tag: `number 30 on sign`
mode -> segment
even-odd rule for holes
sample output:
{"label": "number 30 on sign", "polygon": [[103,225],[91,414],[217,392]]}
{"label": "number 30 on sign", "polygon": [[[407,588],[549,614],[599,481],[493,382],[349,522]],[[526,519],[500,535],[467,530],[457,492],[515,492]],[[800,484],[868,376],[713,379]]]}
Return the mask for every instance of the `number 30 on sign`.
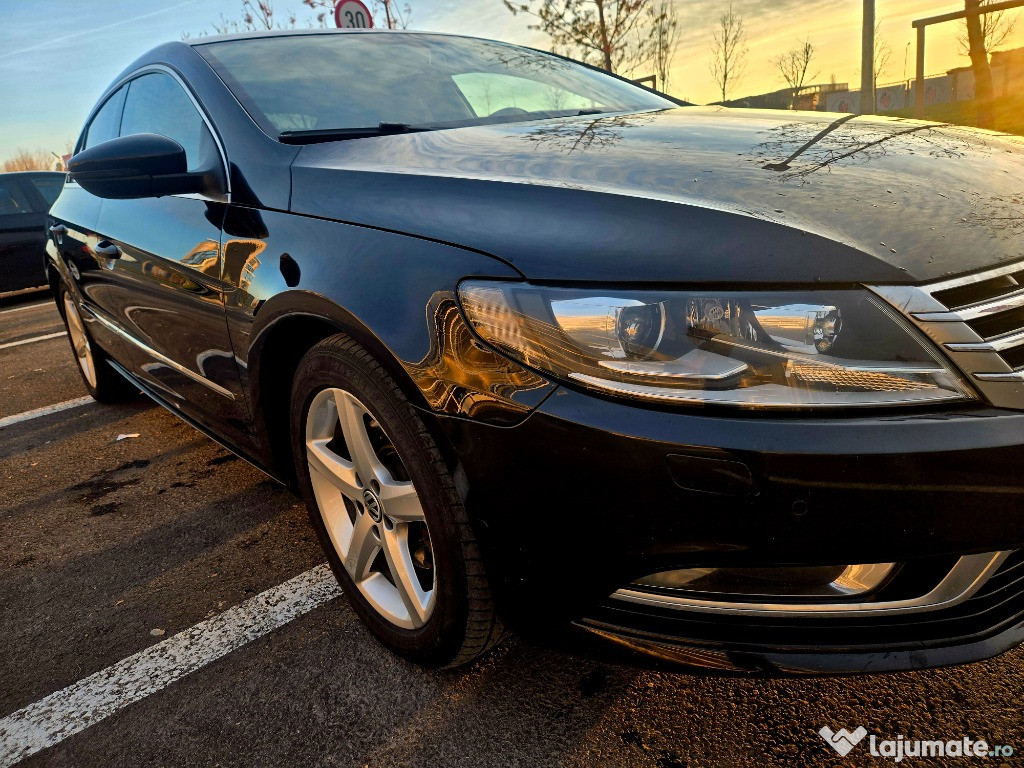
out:
{"label": "number 30 on sign", "polygon": [[335,5],[335,19],[337,28],[372,28],[373,24],[370,12],[366,5],[360,0],[339,0]]}

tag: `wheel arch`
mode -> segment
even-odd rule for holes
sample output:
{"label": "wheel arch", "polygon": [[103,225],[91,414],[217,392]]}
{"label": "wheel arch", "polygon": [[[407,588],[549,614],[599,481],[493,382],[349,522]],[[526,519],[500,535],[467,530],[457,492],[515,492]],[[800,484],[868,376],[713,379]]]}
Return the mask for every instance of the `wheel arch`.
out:
{"label": "wheel arch", "polygon": [[[289,483],[294,482],[294,462],[291,449],[289,414],[292,383],[301,360],[317,343],[337,334],[345,334],[366,348],[394,379],[411,403],[425,414],[433,413],[424,396],[399,359],[384,342],[354,315],[320,295],[295,292],[287,302],[288,293],[277,297],[258,311],[247,358],[249,396],[255,425],[280,478]],[[431,430],[450,460],[453,454],[439,430],[430,422]]]}
{"label": "wheel arch", "polygon": [[46,255],[44,259],[44,268],[45,274],[51,295],[57,304],[62,317],[63,317],[63,308],[61,307],[60,294],[61,285],[68,282],[65,276],[61,273],[60,262],[57,253],[57,249],[53,244],[52,240],[48,238],[46,244]]}

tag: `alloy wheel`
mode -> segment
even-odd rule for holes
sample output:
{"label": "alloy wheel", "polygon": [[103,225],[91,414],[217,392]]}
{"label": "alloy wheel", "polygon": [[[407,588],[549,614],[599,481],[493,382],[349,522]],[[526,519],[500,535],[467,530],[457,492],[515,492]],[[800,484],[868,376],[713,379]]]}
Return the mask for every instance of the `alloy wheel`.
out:
{"label": "alloy wheel", "polygon": [[79,312],[70,294],[65,292],[63,298],[63,303],[70,337],[77,361],[89,385],[95,389],[97,385],[97,379],[95,363],[90,344]]}
{"label": "alloy wheel", "polygon": [[434,610],[437,577],[429,534],[420,498],[394,445],[372,414],[354,395],[338,387],[318,391],[307,410],[305,438],[306,456],[315,499],[332,543],[354,585],[379,614],[400,628],[415,629],[426,624]]}

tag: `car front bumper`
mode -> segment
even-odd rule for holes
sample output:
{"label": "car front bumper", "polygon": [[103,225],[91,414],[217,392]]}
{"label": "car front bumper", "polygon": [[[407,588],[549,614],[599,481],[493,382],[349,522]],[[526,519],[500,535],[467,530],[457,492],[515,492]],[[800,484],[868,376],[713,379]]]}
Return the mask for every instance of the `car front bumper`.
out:
{"label": "car front bumper", "polygon": [[[1024,417],[1023,413],[986,407],[858,415],[788,415],[647,409],[588,395],[562,387],[516,427],[497,427],[449,417],[440,421],[460,460],[468,509],[478,524],[498,593],[513,623],[568,619],[621,643],[688,662],[782,671],[835,672],[902,669],[960,662],[993,655],[1020,641],[1024,619],[1024,563],[1015,551],[1024,548]],[[766,615],[694,610],[655,598],[638,602],[620,598],[634,581],[653,573],[684,568],[801,566],[894,562],[906,573],[940,573],[966,554],[1005,552],[1000,563],[957,599],[904,612],[770,612]],[[860,602],[891,600],[883,588]],[[914,590],[906,577],[898,589]]]}

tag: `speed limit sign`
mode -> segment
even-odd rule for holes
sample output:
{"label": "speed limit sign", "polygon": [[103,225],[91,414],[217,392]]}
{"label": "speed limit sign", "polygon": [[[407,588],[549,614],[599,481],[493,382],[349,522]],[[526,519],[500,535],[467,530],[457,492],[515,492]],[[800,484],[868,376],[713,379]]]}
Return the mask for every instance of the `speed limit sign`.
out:
{"label": "speed limit sign", "polygon": [[368,8],[361,0],[338,0],[335,6],[335,19],[337,28],[373,28],[372,17]]}

